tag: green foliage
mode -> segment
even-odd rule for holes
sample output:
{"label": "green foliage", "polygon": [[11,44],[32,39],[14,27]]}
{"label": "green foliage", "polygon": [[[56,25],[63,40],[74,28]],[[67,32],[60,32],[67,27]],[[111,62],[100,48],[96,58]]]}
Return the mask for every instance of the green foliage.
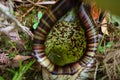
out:
{"label": "green foliage", "polygon": [[98,50],[100,53],[104,53],[105,49],[106,48],[102,46],[98,46]]}
{"label": "green foliage", "polygon": [[[19,32],[21,39],[22,37],[23,43],[25,42],[24,46],[23,46],[25,50],[24,51],[22,54],[25,55],[26,55],[26,51],[27,52],[31,52],[32,50],[32,46],[31,48],[32,44],[32,41],[28,35],[23,33],[24,32],[20,32],[20,34]],[[24,54],[24,53],[25,53],[25,54]]]}
{"label": "green foliage", "polygon": [[4,80],[4,78],[0,76],[0,80]]}
{"label": "green foliage", "polygon": [[17,53],[18,55],[18,50],[17,43],[10,40],[10,38],[4,34],[3,34],[1,35],[0,36],[0,43],[1,43],[0,47],[4,53],[9,53],[8,57],[9,55],[9,58],[13,58]]}
{"label": "green foliage", "polygon": [[21,61],[20,64],[20,66],[18,71],[16,71],[9,69],[10,72],[15,73],[15,74],[12,80],[23,80],[23,75],[28,71],[26,70],[30,69],[31,65],[35,62],[33,61],[29,62],[28,64],[24,65],[23,66]]}
{"label": "green foliage", "polygon": [[104,46],[100,45],[98,47],[98,51],[101,53],[105,53],[103,52],[107,49],[105,48],[109,48],[112,47],[113,43],[114,42],[106,42],[108,43]]}
{"label": "green foliage", "polygon": [[38,12],[38,19],[39,21],[42,17],[42,12],[40,12],[42,11]]}
{"label": "green foliage", "polygon": [[37,14],[38,20],[34,19],[34,20],[33,23],[34,21],[33,29],[36,29],[37,28],[39,23],[40,23],[40,19],[41,19],[43,14],[40,10],[40,12],[38,12],[38,16]]}
{"label": "green foliage", "polygon": [[108,48],[112,47],[113,43],[114,42],[107,42],[106,47]]}

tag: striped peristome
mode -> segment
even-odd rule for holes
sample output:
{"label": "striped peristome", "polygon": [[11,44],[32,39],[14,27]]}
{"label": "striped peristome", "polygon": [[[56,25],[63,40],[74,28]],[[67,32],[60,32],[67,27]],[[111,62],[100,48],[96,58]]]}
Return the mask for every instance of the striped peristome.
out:
{"label": "striped peristome", "polygon": [[35,35],[34,39],[33,43],[34,41],[33,48],[34,54],[36,57],[38,61],[42,66],[43,67],[47,68],[49,72],[53,73],[54,74],[69,74],[71,75],[75,73],[79,70],[80,71],[82,71],[85,67],[86,66],[90,65],[90,63],[93,59],[96,52],[98,43],[97,36],[97,32],[95,28],[95,24],[93,23],[92,18],[88,15],[88,11],[87,13],[83,2],[80,3],[79,12],[78,16],[80,20],[83,25],[83,27],[85,31],[87,39],[87,48],[83,56],[79,61],[63,66],[58,66],[53,64],[48,58],[45,53],[44,48],[45,48],[44,43],[46,39],[46,37],[49,33],[49,32],[55,23],[64,15],[73,7],[78,3],[78,0],[61,0],[54,5],[53,6],[50,11],[45,12],[45,13],[42,18],[38,26],[37,30],[34,31]]}

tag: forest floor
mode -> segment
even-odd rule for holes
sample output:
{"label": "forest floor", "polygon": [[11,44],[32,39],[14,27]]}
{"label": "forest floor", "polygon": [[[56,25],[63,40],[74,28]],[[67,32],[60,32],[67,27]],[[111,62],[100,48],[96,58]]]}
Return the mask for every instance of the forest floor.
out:
{"label": "forest floor", "polygon": [[[50,1],[42,0],[1,0],[0,3],[0,44],[1,42],[0,49],[0,72],[1,70],[0,76],[0,80],[42,80],[42,72],[40,64],[37,62],[32,53],[32,46],[33,42],[32,41],[34,37],[33,31],[37,28],[39,21],[41,18],[43,14],[43,12],[47,10],[59,0],[48,0]],[[91,71],[94,76],[92,79],[97,80],[119,80],[120,78],[120,17],[115,15],[113,15],[108,12],[107,16],[106,14],[107,22],[105,20],[106,26],[100,26],[101,28],[102,36],[100,40],[97,53],[95,56],[95,60],[94,69],[91,69]]]}

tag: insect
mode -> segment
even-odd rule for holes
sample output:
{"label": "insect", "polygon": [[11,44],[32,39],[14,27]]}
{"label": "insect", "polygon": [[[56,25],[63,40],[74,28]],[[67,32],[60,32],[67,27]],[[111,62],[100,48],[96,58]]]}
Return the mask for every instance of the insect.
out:
{"label": "insect", "polygon": [[53,64],[48,58],[45,53],[44,48],[45,48],[44,43],[46,39],[46,37],[53,26],[64,14],[77,4],[78,0],[60,0],[57,4],[53,5],[52,9],[44,14],[37,29],[36,31],[35,29],[35,34],[33,44],[34,42],[33,47],[34,55],[35,55],[38,61],[42,66],[43,67],[47,68],[49,72],[50,72],[57,75],[58,74],[70,74],[70,75],[74,74],[79,70],[83,71],[82,70],[86,67],[84,66],[88,66],[90,64],[91,60],[93,60],[95,53],[97,49],[98,40],[97,39],[97,31],[95,29],[95,25],[90,17],[87,13],[85,9],[84,4],[82,1],[79,8],[79,15],[78,15],[80,19],[81,23],[83,23],[83,24],[85,31],[87,39],[87,48],[85,53],[83,57],[79,60],[73,63],[63,66],[58,66]]}

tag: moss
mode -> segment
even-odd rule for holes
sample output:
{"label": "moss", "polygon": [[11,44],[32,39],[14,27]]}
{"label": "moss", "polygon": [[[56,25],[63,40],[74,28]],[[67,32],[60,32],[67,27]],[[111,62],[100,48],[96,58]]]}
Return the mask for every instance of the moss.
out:
{"label": "moss", "polygon": [[63,66],[67,64],[72,63],[76,61],[81,58],[85,50],[86,46],[86,40],[85,36],[84,31],[77,20],[73,21],[68,21],[62,20],[58,22],[53,28],[48,35],[45,43],[45,52],[49,59],[55,64],[61,66]]}

